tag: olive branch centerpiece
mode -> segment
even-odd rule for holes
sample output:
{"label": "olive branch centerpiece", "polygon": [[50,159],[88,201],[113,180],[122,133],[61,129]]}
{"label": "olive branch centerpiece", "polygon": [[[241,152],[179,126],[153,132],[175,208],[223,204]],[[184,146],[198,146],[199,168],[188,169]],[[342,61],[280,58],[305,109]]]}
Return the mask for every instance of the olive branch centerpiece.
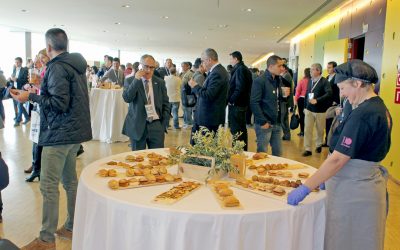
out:
{"label": "olive branch centerpiece", "polygon": [[[237,173],[238,172],[237,168],[232,166],[230,162],[231,156],[235,154],[243,154],[243,149],[245,145],[244,141],[239,141],[238,138],[240,135],[239,133],[232,135],[228,130],[221,126],[220,126],[216,132],[210,131],[206,128],[202,127],[196,132],[192,136],[195,145],[188,145],[176,147],[183,153],[179,154],[174,154],[169,156],[171,161],[176,162],[181,162],[190,164],[203,166],[211,168],[208,173],[208,178],[211,178],[217,174],[233,172]],[[215,160],[215,166],[211,167],[211,162],[207,159],[194,157],[192,156],[202,156],[213,157]]]}

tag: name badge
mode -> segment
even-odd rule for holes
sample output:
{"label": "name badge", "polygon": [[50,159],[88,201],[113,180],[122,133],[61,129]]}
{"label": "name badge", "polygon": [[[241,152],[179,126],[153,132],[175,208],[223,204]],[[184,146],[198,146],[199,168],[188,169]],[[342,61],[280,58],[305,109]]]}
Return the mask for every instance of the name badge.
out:
{"label": "name badge", "polygon": [[147,113],[147,119],[154,119],[155,115],[155,113],[152,105],[151,104],[147,104],[146,106],[145,104],[146,115]]}
{"label": "name badge", "polygon": [[309,100],[314,99],[314,93],[310,93],[309,92],[308,97]]}

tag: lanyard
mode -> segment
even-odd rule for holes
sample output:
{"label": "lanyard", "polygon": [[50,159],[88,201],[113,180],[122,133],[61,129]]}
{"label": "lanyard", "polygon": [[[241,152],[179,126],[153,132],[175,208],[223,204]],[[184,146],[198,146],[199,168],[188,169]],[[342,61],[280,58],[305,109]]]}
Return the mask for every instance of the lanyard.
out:
{"label": "lanyard", "polygon": [[[316,83],[314,83],[313,85],[310,92],[313,93],[313,91],[321,79],[320,77]],[[313,81],[311,82],[313,83]]]}

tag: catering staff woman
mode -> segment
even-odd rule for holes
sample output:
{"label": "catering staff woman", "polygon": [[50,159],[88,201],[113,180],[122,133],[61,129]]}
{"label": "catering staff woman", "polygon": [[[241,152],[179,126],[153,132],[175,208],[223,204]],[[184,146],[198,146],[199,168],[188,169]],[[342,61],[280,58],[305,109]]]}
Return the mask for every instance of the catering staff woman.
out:
{"label": "catering staff woman", "polygon": [[339,66],[335,69],[336,75],[335,83],[338,84],[341,94],[348,99],[353,108],[351,112],[338,127],[332,136],[330,150],[330,155],[324,162],[316,173],[307,180],[305,184],[294,190],[288,195],[288,203],[295,206],[301,201],[314,189],[326,181],[327,199],[326,212],[327,212],[324,250],[348,249],[379,250],[384,250],[384,236],[387,211],[387,170],[379,165],[389,151],[391,140],[392,119],[382,99],[374,93],[373,83],[378,81],[377,73],[371,66],[360,60],[353,60]]}

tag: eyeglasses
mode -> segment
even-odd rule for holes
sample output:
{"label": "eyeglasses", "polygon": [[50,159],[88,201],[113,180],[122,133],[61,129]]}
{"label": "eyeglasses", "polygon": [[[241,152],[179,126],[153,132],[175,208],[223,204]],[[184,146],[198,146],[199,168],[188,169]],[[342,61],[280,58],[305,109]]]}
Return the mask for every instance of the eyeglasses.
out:
{"label": "eyeglasses", "polygon": [[149,71],[155,70],[155,66],[153,66],[142,64],[143,69],[146,70],[151,70]]}

